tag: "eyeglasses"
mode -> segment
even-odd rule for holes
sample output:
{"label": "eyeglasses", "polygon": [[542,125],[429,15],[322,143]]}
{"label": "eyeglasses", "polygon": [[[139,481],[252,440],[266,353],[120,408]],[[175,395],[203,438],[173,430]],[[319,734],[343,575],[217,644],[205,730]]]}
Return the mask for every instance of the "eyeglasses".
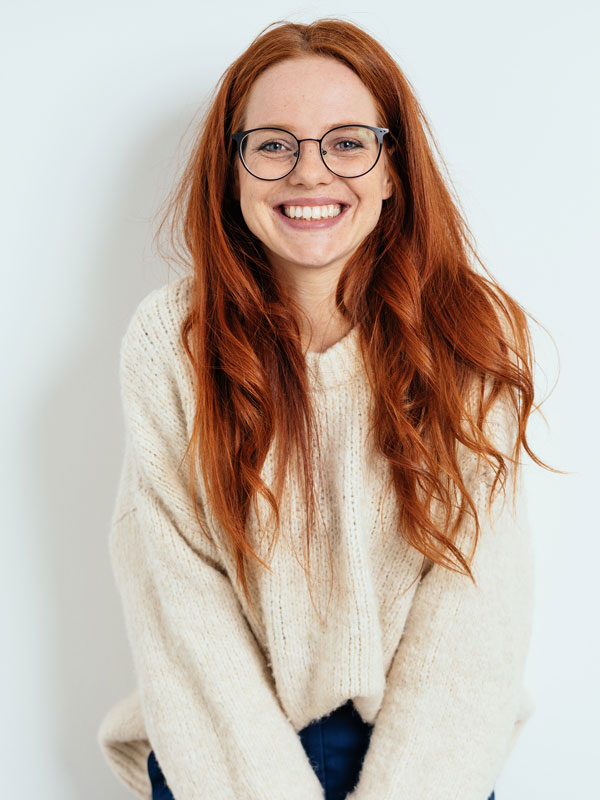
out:
{"label": "eyeglasses", "polygon": [[234,133],[230,136],[236,143],[242,164],[251,175],[262,180],[278,180],[288,175],[295,167],[299,159],[301,142],[314,141],[319,143],[319,152],[323,162],[329,171],[340,177],[349,178],[360,177],[374,168],[381,154],[383,137],[390,129],[358,124],[339,126],[328,131],[319,139],[299,139],[292,133],[280,128],[257,128]]}

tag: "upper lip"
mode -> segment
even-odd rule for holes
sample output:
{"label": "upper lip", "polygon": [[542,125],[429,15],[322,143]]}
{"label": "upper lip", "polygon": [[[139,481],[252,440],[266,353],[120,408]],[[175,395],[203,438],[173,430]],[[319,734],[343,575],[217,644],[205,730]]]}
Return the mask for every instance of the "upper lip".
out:
{"label": "upper lip", "polygon": [[276,204],[276,206],[284,205],[287,206],[306,206],[337,205],[350,205],[339,199],[331,197],[324,197],[320,196],[318,197],[299,197],[282,201]]}

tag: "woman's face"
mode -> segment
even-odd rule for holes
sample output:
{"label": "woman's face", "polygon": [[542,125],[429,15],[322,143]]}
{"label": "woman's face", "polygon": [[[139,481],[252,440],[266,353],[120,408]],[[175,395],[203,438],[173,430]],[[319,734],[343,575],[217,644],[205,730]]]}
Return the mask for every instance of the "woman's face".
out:
{"label": "woman's face", "polygon": [[[391,196],[393,190],[384,148],[375,167],[368,173],[356,178],[341,178],[329,171],[320,157],[318,142],[303,142],[300,146],[300,158],[292,172],[280,180],[264,181],[251,175],[236,156],[234,193],[248,228],[258,237],[271,264],[289,277],[300,270],[324,267],[339,271],[376,224],[380,216],[383,200]],[[332,127],[349,123],[378,126],[376,107],[371,93],[352,70],[334,58],[323,56],[308,56],[284,61],[270,67],[257,78],[250,92],[243,121],[243,130],[271,126],[287,129],[299,139],[306,137],[319,138]],[[280,210],[281,204],[303,206],[342,205],[343,211],[331,224],[323,226],[307,223],[301,228],[289,223]]]}

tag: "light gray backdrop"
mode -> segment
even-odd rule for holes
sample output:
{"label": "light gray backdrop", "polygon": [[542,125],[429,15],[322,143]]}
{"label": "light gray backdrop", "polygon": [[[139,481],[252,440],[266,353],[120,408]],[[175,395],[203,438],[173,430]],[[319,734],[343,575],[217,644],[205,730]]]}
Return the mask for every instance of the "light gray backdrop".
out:
{"label": "light gray backdrop", "polygon": [[0,128],[2,251],[3,457],[2,626],[2,797],[31,800],[125,800],[129,795],[107,769],[96,744],[96,729],[105,710],[132,687],[133,671],[107,551],[108,525],[120,467],[123,441],[117,377],[118,344],[135,306],[148,291],[174,276],[151,249],[154,217],[180,163],[182,137],[224,69],[263,26],[281,17],[302,22],[338,13],[366,27],[393,53],[415,88],[432,125],[484,259],[494,275],[554,336],[534,327],[541,396],[558,383],[544,410],[550,427],[534,416],[530,441],[543,459],[572,473],[563,477],[530,466],[527,476],[537,558],[537,612],[526,678],[537,708],[497,783],[497,800],[565,800],[594,794],[598,717],[598,485],[598,222],[599,216],[598,7],[594,2],[541,0],[425,2],[226,3],[210,4],[187,0],[107,0],[103,2],[14,0],[4,3],[1,39],[2,121]]}

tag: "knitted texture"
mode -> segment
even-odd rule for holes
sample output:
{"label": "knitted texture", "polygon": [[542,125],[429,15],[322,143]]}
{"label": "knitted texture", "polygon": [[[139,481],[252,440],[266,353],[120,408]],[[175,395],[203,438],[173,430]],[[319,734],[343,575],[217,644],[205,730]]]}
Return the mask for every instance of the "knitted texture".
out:
{"label": "knitted texture", "polygon": [[[474,467],[473,454],[462,452],[463,475],[480,510],[481,533],[471,567],[478,583],[431,562],[423,569],[423,555],[405,542],[397,528],[398,508],[387,461],[375,453],[369,435],[370,388],[359,357],[356,327],[323,353],[306,353],[310,388],[317,412],[321,464],[313,470],[324,524],[311,546],[309,582],[302,551],[304,513],[299,482],[286,476],[279,543],[268,551],[267,505],[262,497],[248,519],[248,536],[258,555],[270,564],[271,572],[249,561],[248,578],[254,609],[249,606],[235,579],[235,565],[199,480],[196,501],[214,540],[211,544],[198,527],[187,485],[187,469],[177,469],[191,433],[194,409],[193,374],[180,340],[181,323],[190,306],[191,275],[152,291],[138,304],[121,342],[120,379],[126,431],[122,471],[110,526],[109,551],[133,659],[136,686],[106,713],[98,731],[98,742],[114,774],[139,798],[152,798],[146,762],[152,748],[176,800],[316,800],[324,796],[297,732],[351,698],[364,721],[376,724],[352,800],[486,800],[534,704],[522,681],[532,628],[534,587],[533,550],[522,490],[497,502],[490,517],[485,508],[491,473]],[[509,453],[515,426],[507,405],[497,403],[487,425],[503,453]],[[458,541],[463,553],[470,554],[474,526],[468,516]],[[266,483],[274,486],[276,455],[272,445],[261,473]]]}

